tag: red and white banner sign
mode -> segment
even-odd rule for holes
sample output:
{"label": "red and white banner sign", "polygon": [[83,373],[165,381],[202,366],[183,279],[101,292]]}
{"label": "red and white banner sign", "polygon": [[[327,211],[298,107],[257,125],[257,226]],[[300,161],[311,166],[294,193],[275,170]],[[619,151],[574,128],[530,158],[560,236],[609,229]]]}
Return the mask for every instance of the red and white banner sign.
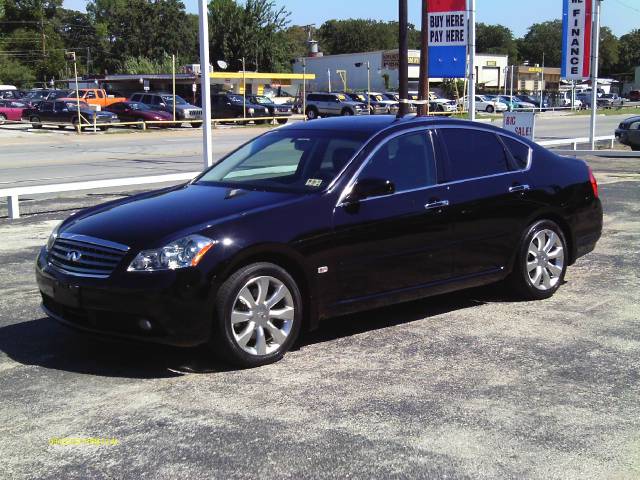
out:
{"label": "red and white banner sign", "polygon": [[562,70],[561,74],[562,78],[570,80],[583,80],[589,78],[591,73],[592,16],[592,8],[593,4],[592,0],[564,0],[563,5],[563,45]]}

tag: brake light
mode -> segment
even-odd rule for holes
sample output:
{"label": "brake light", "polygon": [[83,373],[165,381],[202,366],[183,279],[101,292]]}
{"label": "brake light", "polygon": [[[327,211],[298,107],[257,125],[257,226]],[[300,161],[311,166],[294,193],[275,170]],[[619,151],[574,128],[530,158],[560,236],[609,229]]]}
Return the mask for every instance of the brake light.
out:
{"label": "brake light", "polygon": [[590,167],[589,170],[589,177],[592,188],[595,198],[599,198],[599,194],[597,181]]}

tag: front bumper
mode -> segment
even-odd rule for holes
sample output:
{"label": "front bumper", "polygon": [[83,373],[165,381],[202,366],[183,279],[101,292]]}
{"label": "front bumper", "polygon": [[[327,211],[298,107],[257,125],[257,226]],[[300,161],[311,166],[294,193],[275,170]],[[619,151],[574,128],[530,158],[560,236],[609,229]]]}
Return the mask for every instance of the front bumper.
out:
{"label": "front bumper", "polygon": [[36,278],[42,298],[42,309],[52,318],[75,329],[102,335],[180,346],[196,346],[207,342],[210,336],[215,294],[197,272],[157,272],[153,274],[129,274],[127,282],[71,276],[57,270],[48,263],[44,249],[39,254],[36,265]]}

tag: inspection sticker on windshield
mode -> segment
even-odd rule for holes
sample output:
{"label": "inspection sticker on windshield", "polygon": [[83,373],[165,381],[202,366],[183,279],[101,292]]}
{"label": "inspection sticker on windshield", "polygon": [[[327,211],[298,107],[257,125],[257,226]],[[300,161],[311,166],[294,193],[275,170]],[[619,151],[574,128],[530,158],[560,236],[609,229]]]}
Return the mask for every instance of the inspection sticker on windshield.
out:
{"label": "inspection sticker on windshield", "polygon": [[322,183],[322,179],[315,179],[311,178],[306,181],[306,186],[315,187],[320,187]]}

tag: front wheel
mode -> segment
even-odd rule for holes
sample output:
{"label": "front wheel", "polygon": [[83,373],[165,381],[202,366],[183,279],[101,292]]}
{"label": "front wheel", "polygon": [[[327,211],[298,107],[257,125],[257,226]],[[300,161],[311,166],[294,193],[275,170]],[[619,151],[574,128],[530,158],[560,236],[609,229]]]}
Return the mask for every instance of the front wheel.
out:
{"label": "front wheel", "polygon": [[495,108],[493,106],[489,105],[486,108],[486,112],[490,114],[494,112],[495,110]]}
{"label": "front wheel", "polygon": [[229,277],[219,289],[216,301],[216,318],[214,319],[211,342],[214,351],[222,360],[241,367],[255,367],[279,361],[295,342],[300,331],[303,315],[301,293],[295,281],[287,271],[277,265],[269,263],[255,263],[241,268]]}
{"label": "front wheel", "polygon": [[7,119],[6,115],[0,113],[0,125],[4,125],[4,124],[7,120]]}
{"label": "front wheel", "polygon": [[202,126],[202,122],[193,122],[195,123],[191,123],[191,127],[194,128],[200,128]]}
{"label": "front wheel", "polygon": [[30,123],[32,124],[32,128],[34,129],[38,129],[42,128],[42,124],[39,117],[35,116],[32,116],[30,119]]}
{"label": "front wheel", "polygon": [[355,114],[349,109],[343,109],[341,113],[342,116],[352,116]]}
{"label": "front wheel", "polygon": [[549,298],[558,290],[562,283],[566,272],[568,257],[567,243],[561,228],[556,223],[549,220],[540,220],[529,227],[520,245],[512,272],[507,281],[519,296],[525,299],[534,300]]}
{"label": "front wheel", "polygon": [[279,125],[283,125],[287,123],[288,121],[289,120],[285,118],[283,119],[278,119],[276,120]]}

